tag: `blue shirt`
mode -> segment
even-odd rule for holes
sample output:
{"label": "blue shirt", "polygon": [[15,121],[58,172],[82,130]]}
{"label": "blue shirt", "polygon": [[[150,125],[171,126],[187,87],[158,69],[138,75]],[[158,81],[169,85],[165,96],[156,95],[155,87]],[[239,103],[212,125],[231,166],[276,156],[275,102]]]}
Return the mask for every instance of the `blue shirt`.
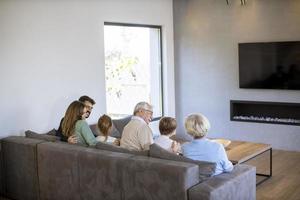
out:
{"label": "blue shirt", "polygon": [[229,161],[223,145],[205,138],[200,138],[202,139],[195,139],[188,143],[183,144],[181,148],[182,148],[183,157],[184,156],[190,158],[190,159],[204,161],[212,162],[216,163],[216,171],[214,175],[220,174],[220,173],[224,172],[228,172],[232,171],[233,167],[232,163]]}

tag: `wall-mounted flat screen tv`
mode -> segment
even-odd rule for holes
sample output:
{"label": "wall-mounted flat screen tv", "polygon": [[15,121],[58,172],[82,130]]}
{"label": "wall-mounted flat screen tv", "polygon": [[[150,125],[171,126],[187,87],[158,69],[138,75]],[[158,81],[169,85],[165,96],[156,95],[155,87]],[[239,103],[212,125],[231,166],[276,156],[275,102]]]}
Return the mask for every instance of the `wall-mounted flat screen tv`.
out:
{"label": "wall-mounted flat screen tv", "polygon": [[279,89],[300,90],[300,41],[291,41],[287,42],[266,42],[260,43],[239,43],[239,87],[242,88],[273,89]]}

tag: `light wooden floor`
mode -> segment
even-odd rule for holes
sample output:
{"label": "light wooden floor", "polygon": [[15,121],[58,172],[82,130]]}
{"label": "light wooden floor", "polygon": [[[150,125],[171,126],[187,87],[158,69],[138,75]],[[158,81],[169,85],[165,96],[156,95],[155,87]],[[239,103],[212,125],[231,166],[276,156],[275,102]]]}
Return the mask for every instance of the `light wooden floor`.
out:
{"label": "light wooden floor", "polygon": [[[261,184],[257,188],[257,200],[300,200],[300,152],[296,152],[277,150],[273,150],[273,172],[272,177]],[[247,162],[247,164],[255,165],[257,168],[257,173],[269,173],[269,153],[267,152],[258,157],[253,160]],[[259,180],[259,177],[256,178]]]}

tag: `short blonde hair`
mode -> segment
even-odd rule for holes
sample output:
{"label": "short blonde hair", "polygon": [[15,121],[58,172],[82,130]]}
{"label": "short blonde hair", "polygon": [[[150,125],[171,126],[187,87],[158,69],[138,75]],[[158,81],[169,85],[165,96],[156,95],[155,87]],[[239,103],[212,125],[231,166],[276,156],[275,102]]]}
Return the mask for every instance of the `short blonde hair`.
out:
{"label": "short blonde hair", "polygon": [[200,138],[206,136],[210,128],[210,124],[209,121],[204,115],[200,114],[192,114],[187,117],[185,121],[185,128],[188,134],[195,138]]}

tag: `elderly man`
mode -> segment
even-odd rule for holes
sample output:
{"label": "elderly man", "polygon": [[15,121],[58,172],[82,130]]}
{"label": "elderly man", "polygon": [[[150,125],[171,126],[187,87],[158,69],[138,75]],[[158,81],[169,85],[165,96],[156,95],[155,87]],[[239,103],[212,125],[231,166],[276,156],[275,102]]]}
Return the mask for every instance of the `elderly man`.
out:
{"label": "elderly man", "polygon": [[120,146],[130,150],[135,150],[140,151],[149,150],[149,146],[153,143],[153,138],[152,131],[149,126],[149,122],[152,120],[153,110],[152,106],[146,102],[140,102],[135,106],[134,111],[134,115],[129,123],[124,127],[121,140],[120,142]]}

